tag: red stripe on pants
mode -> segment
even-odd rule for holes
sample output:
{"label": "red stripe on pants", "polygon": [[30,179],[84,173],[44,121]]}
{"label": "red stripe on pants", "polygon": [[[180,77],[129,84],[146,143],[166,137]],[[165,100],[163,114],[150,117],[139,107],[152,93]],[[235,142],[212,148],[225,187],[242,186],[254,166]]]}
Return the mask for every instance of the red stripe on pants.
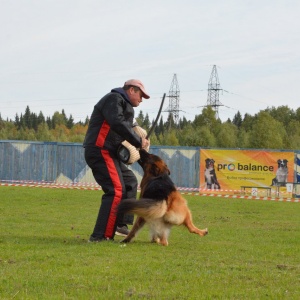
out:
{"label": "red stripe on pants", "polygon": [[101,150],[102,155],[106,163],[108,170],[110,176],[113,184],[115,193],[108,219],[108,220],[104,236],[108,238],[112,238],[114,235],[115,226],[117,214],[116,216],[116,209],[122,198],[122,185],[116,168],[114,162],[109,153],[107,150]]}

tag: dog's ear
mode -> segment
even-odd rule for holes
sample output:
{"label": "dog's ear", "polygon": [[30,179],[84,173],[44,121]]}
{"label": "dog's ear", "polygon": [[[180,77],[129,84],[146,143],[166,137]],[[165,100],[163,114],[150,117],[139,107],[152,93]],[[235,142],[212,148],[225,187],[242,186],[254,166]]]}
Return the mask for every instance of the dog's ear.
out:
{"label": "dog's ear", "polygon": [[164,165],[160,168],[160,174],[166,174],[170,175],[171,173],[167,165],[166,164],[162,164]]}
{"label": "dog's ear", "polygon": [[284,159],[283,162],[286,163],[289,161],[286,159]]}
{"label": "dog's ear", "polygon": [[160,174],[165,174],[170,175],[171,173],[167,165],[164,165],[163,168],[160,168]]}
{"label": "dog's ear", "polygon": [[161,173],[160,169],[156,164],[152,164],[151,167],[151,172],[153,176],[157,177],[157,176],[161,175]]}
{"label": "dog's ear", "polygon": [[151,172],[153,176],[159,176],[163,174],[167,174],[170,175],[170,171],[166,164],[162,161],[158,161],[160,162],[156,162],[152,164],[151,165]]}

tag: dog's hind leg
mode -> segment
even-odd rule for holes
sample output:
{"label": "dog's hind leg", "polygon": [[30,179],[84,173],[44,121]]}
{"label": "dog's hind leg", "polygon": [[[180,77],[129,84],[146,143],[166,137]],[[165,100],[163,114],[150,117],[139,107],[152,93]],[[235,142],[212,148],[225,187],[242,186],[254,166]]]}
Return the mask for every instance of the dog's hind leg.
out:
{"label": "dog's hind leg", "polygon": [[164,246],[168,246],[168,239],[165,237],[161,237],[163,238],[157,238],[156,242],[155,240],[156,243],[161,245]]}
{"label": "dog's hind leg", "polygon": [[192,217],[190,211],[188,211],[188,212],[185,219],[183,223],[183,225],[185,225],[191,233],[193,233],[197,234],[201,236],[204,236],[208,234],[208,229],[199,229],[194,225],[192,221]]}
{"label": "dog's hind leg", "polygon": [[145,219],[141,217],[137,217],[137,218],[132,228],[126,238],[121,241],[121,243],[128,243],[135,237],[139,230],[143,227],[145,223]]}
{"label": "dog's hind leg", "polygon": [[156,220],[149,223],[151,237],[151,241],[164,246],[168,246],[168,239],[172,225],[169,224],[165,222],[161,219],[156,219]]}
{"label": "dog's hind leg", "polygon": [[168,246],[168,239],[170,231],[170,228],[165,228],[165,230],[161,233],[158,243],[164,246]]}

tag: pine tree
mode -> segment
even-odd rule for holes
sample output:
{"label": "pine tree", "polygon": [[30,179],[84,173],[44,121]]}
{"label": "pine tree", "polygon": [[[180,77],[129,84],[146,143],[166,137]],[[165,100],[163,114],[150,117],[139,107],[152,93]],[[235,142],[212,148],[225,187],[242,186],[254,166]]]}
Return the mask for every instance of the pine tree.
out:
{"label": "pine tree", "polygon": [[90,120],[88,116],[87,116],[84,123],[84,126],[87,126],[88,125]]}
{"label": "pine tree", "polygon": [[67,120],[68,120],[65,113],[64,109],[62,109],[62,113],[61,114],[63,118],[64,122],[63,124],[66,125],[67,124]]}
{"label": "pine tree", "polygon": [[15,125],[19,130],[21,126],[21,124],[20,119],[17,113],[16,112],[15,119]]}
{"label": "pine tree", "polygon": [[242,117],[239,111],[235,114],[235,115],[233,119],[232,123],[238,127],[239,128],[241,127],[242,123]]}
{"label": "pine tree", "polygon": [[165,134],[164,133],[164,128],[163,117],[161,116],[159,124],[159,130],[157,136]]}
{"label": "pine tree", "polygon": [[148,130],[150,127],[150,121],[149,116],[147,113],[146,116],[143,122],[142,127],[146,130]]}
{"label": "pine tree", "polygon": [[144,121],[144,116],[142,111],[140,111],[138,117],[136,118],[139,125],[142,126]]}
{"label": "pine tree", "polygon": [[31,128],[32,128],[31,112],[30,111],[29,106],[27,106],[25,110],[24,116],[23,117],[24,123],[22,125],[24,124],[25,128],[26,128],[26,127],[30,129]]}
{"label": "pine tree", "polygon": [[37,119],[38,123],[38,125],[39,125],[43,123],[45,123],[45,118],[42,112],[40,111]]}
{"label": "pine tree", "polygon": [[31,116],[31,125],[34,130],[37,131],[38,127],[38,118],[36,114],[34,113],[32,113]]}
{"label": "pine tree", "polygon": [[74,120],[71,114],[66,123],[67,128],[71,129],[74,125]]}
{"label": "pine tree", "polygon": [[47,117],[46,120],[46,122],[48,126],[49,130],[53,129],[52,125],[52,121],[50,117]]}

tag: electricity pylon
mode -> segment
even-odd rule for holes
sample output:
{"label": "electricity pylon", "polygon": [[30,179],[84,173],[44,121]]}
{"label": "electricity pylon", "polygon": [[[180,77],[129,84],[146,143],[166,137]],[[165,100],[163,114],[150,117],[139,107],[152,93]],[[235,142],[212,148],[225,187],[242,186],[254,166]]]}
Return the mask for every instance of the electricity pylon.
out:
{"label": "electricity pylon", "polygon": [[223,105],[219,100],[219,91],[222,90],[220,86],[220,85],[217,72],[216,65],[214,65],[212,71],[208,85],[208,95],[207,102],[206,106],[211,106],[215,112],[215,116],[217,119],[219,118],[218,107]]}
{"label": "electricity pylon", "polygon": [[169,93],[168,98],[169,96],[169,106],[168,110],[170,114],[172,114],[175,125],[178,125],[179,123],[179,105],[180,95],[179,86],[176,73],[174,74]]}

